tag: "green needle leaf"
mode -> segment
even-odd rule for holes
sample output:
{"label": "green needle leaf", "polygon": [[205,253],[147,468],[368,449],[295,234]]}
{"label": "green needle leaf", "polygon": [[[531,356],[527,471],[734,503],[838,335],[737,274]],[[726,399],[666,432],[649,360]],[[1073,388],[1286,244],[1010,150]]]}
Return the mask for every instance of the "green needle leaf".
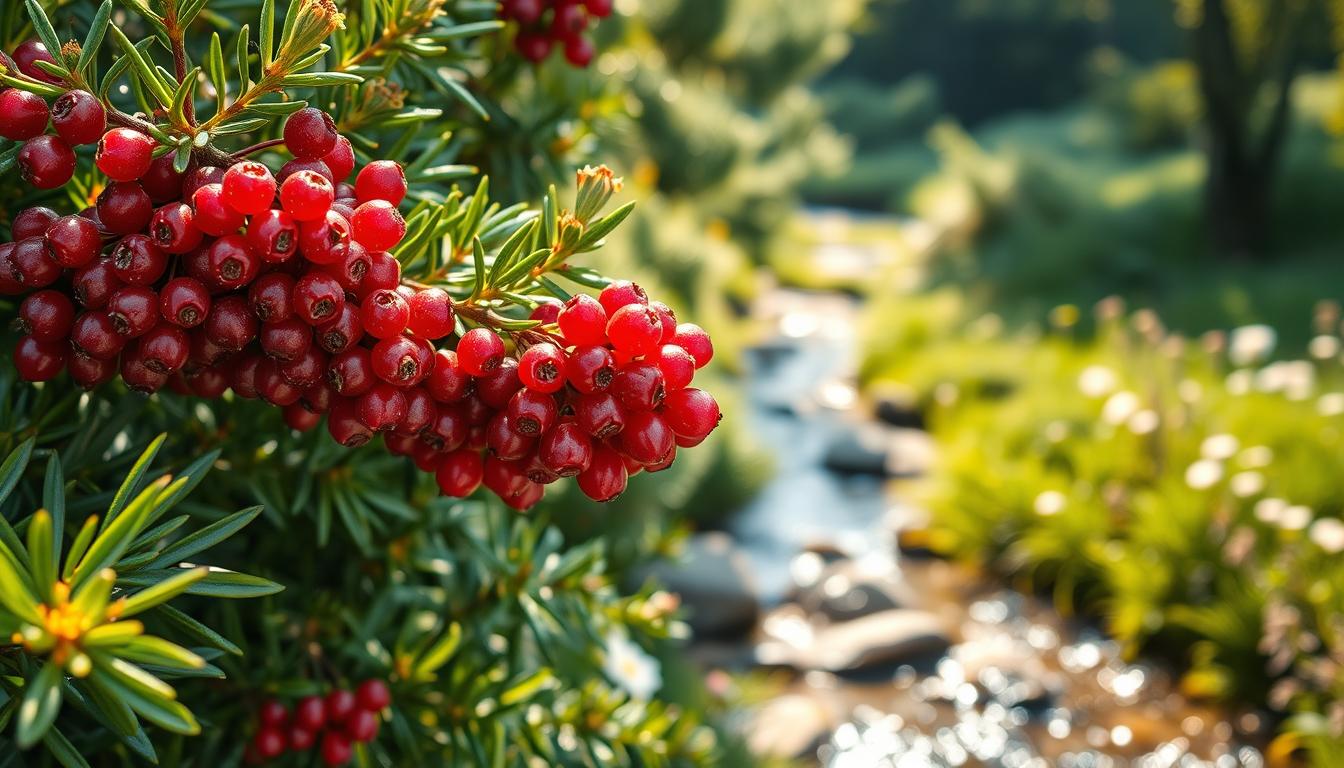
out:
{"label": "green needle leaf", "polygon": [[61,693],[60,686],[63,676],[60,667],[53,663],[48,662],[43,665],[38,673],[28,681],[24,688],[24,696],[18,712],[17,742],[20,749],[27,749],[43,737],[54,721],[61,705]]}

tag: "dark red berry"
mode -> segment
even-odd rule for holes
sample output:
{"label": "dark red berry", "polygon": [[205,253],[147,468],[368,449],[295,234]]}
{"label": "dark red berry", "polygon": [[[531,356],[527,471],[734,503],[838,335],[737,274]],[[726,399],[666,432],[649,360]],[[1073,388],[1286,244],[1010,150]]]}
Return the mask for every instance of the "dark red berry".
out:
{"label": "dark red berry", "polygon": [[564,54],[567,61],[572,65],[580,68],[587,67],[591,62],[595,54],[595,49],[591,39],[583,35],[577,35],[564,39]]}
{"label": "dark red berry", "polygon": [[99,311],[89,311],[79,315],[72,325],[70,337],[71,345],[77,353],[103,360],[111,359],[120,353],[125,344],[125,339],[116,332],[116,327],[106,312]]}
{"label": "dark red berry", "polygon": [[321,744],[321,754],[323,762],[328,766],[342,766],[349,762],[353,753],[349,738],[342,733],[334,731],[327,731],[323,736]]}
{"label": "dark red berry", "polygon": [[401,165],[393,161],[379,160],[370,163],[360,170],[355,183],[355,197],[360,204],[375,200],[383,201],[398,207],[405,197],[408,189],[408,184]]}
{"label": "dark red berry", "polygon": [[376,252],[371,252],[369,267],[355,294],[361,302],[369,293],[381,289],[395,289],[400,285],[401,277],[400,263],[393,257],[386,253]]}
{"label": "dark red berry", "polygon": [[221,188],[224,202],[238,213],[248,215],[259,214],[269,209],[275,197],[277,186],[277,182],[269,169],[261,163],[252,161],[242,161],[232,165],[225,173]]}
{"label": "dark red berry", "polygon": [[626,488],[628,475],[624,460],[616,451],[603,445],[596,445],[588,467],[577,475],[577,482],[581,491],[590,498],[599,502],[607,502],[619,496]]}
{"label": "dark red berry", "polygon": [[327,380],[335,392],[346,397],[355,397],[368,391],[377,381],[373,369],[371,352],[363,347],[353,347],[333,356],[328,367]]}
{"label": "dark red berry", "polygon": [[181,328],[169,323],[161,323],[145,334],[138,341],[139,356],[147,367],[158,373],[169,374],[179,370],[186,362],[189,350],[187,335]]}
{"label": "dark red berry", "polygon": [[286,379],[276,361],[267,357],[258,364],[256,374],[256,387],[258,395],[272,405],[283,407],[297,403],[303,393],[303,387],[297,386]]}
{"label": "dark red berry", "polygon": [[604,18],[610,15],[613,9],[613,0],[583,0],[588,13],[595,18]]}
{"label": "dark red berry", "polygon": [[196,189],[192,196],[192,202],[195,213],[194,222],[197,228],[208,235],[218,237],[237,232],[244,225],[245,217],[230,206],[224,200],[222,183],[208,183]]}
{"label": "dark red berry", "polygon": [[294,725],[309,731],[319,731],[325,726],[327,718],[325,704],[321,696],[310,696],[302,698],[295,706],[294,717]]}
{"label": "dark red berry", "polygon": [[356,160],[352,146],[349,140],[343,136],[338,136],[335,144],[331,150],[322,158],[322,162],[329,168],[333,182],[343,182],[353,171]]}
{"label": "dark red berry", "polygon": [[515,45],[519,53],[527,60],[535,63],[540,62],[548,56],[552,47],[552,39],[541,32],[525,31],[519,33],[515,40]]}
{"label": "dark red berry", "polygon": [[544,436],[539,443],[537,456],[544,467],[561,477],[572,477],[587,469],[591,462],[593,453],[593,443],[577,424],[566,422],[558,425]]}
{"label": "dark red berry", "polygon": [[465,498],[471,495],[481,484],[483,477],[483,463],[479,452],[468,450],[455,450],[443,456],[439,463],[435,473],[437,484],[444,495],[459,498]]}
{"label": "dark red berry", "polygon": [[[196,188],[206,182],[193,186],[189,191],[185,189],[184,180],[185,174],[178,173],[174,168],[174,153],[168,153],[152,160],[149,168],[139,181],[154,203],[160,205],[171,202],[190,199]],[[208,171],[223,171],[209,166]],[[221,181],[212,177],[211,181]]]}
{"label": "dark red berry", "polygon": [[656,408],[664,399],[666,391],[661,370],[654,364],[647,362],[637,362],[626,365],[618,372],[609,389],[625,409],[633,411],[647,411]]}
{"label": "dark red berry", "polygon": [[290,750],[297,752],[305,752],[311,749],[317,742],[317,732],[295,726],[291,726],[287,731],[288,745]]}
{"label": "dark red berry", "polygon": [[433,351],[427,342],[404,336],[399,336],[381,340],[374,346],[371,354],[374,373],[383,380],[398,386],[409,386],[417,383],[427,375],[431,368]]}
{"label": "dark red berry", "polygon": [[306,107],[289,116],[284,125],[283,136],[286,145],[295,158],[301,160],[319,160],[333,150],[339,137],[336,126],[330,115],[312,107]]}
{"label": "dark red berry", "polygon": [[117,332],[129,338],[137,338],[147,333],[160,322],[159,297],[152,289],[139,285],[126,285],[115,292],[109,300],[106,310]]}
{"label": "dark red berry", "polygon": [[501,7],[501,17],[517,21],[524,25],[530,25],[539,20],[546,6],[542,0],[503,0]]}
{"label": "dark red berry", "polygon": [[144,133],[128,128],[116,127],[107,131],[98,142],[95,158],[95,163],[100,171],[113,181],[128,182],[137,180],[147,172],[153,159],[152,154],[156,144],[155,140]]}
{"label": "dark red berry", "polygon": [[75,154],[66,142],[58,137],[50,135],[38,135],[24,142],[17,155],[17,164],[21,179],[39,189],[54,189],[67,183],[73,176],[75,168]]}
{"label": "dark red berry", "polygon": [[14,141],[24,141],[45,133],[50,111],[45,100],[33,93],[16,88],[6,88],[0,91],[0,137]]}
{"label": "dark red berry", "polygon": [[498,412],[487,425],[487,444],[492,454],[499,458],[512,461],[524,459],[532,453],[537,443],[537,437],[524,435],[513,425],[506,412]]}
{"label": "dark red berry", "polygon": [[278,757],[284,753],[287,741],[284,734],[279,728],[268,728],[258,730],[253,739],[252,744],[258,756],[264,760],[270,760]]}
{"label": "dark red berry", "polygon": [[98,257],[98,250],[102,248],[102,235],[98,233],[98,226],[84,217],[61,217],[52,223],[42,237],[46,238],[47,252],[56,263],[71,269],[77,269]]}
{"label": "dark red berry", "polygon": [[407,303],[396,291],[380,290],[369,295],[361,305],[361,322],[365,331],[375,338],[384,339],[400,335],[406,329],[410,314],[410,309]]}
{"label": "dark red berry", "polygon": [[179,277],[171,280],[164,286],[160,294],[159,309],[161,316],[166,320],[183,328],[192,328],[204,322],[211,306],[211,299],[208,291],[202,283],[190,277]]}
{"label": "dark red berry", "polygon": [[329,167],[320,160],[292,160],[281,167],[280,172],[276,174],[278,182],[281,184],[293,174],[303,171],[310,171],[319,175],[331,182],[334,186],[336,181]]}
{"label": "dark red berry", "polygon": [[178,202],[165,205],[155,210],[148,225],[148,232],[155,245],[170,254],[184,254],[198,247],[202,243],[203,233],[195,226],[195,212],[192,207],[184,203]]}
{"label": "dark red berry", "polygon": [[518,363],[516,358],[506,356],[498,367],[475,380],[475,394],[489,409],[497,411],[506,409],[509,402],[516,392],[523,388],[518,372]]}
{"label": "dark red berry", "polygon": [[73,146],[92,144],[98,141],[103,134],[106,127],[106,114],[105,109],[97,97],[87,91],[75,90],[67,92],[56,99],[51,108],[52,123],[58,135],[69,144]]}
{"label": "dark red berry", "polygon": [[357,700],[352,692],[342,689],[334,689],[326,695],[325,702],[328,724],[343,724],[346,720],[357,708]]}
{"label": "dark red berry", "polygon": [[448,405],[440,405],[432,422],[420,433],[420,439],[436,451],[453,451],[462,446],[469,436],[470,426],[466,415],[458,406]]}
{"label": "dark red berry", "polygon": [[358,308],[345,302],[336,316],[319,325],[315,329],[319,346],[328,353],[335,354],[346,350],[359,341],[364,333],[360,322]]}
{"label": "dark red berry", "polygon": [[311,325],[318,325],[337,316],[346,302],[344,291],[337,280],[328,273],[321,271],[310,271],[296,282],[293,295],[293,303],[296,315]]}
{"label": "dark red berry", "polygon": [[22,380],[33,382],[50,380],[59,375],[66,362],[66,347],[63,343],[41,341],[31,336],[24,336],[16,344],[13,357],[15,367]]}
{"label": "dark red berry", "polygon": [[615,398],[610,393],[595,393],[581,396],[575,404],[575,412],[576,422],[583,431],[596,438],[603,439],[613,437],[621,432],[625,423],[625,414]]}
{"label": "dark red berry", "polygon": [[127,235],[143,232],[155,211],[148,195],[137,182],[112,182],[98,196],[96,206],[100,222],[107,231],[119,235]]}
{"label": "dark red berry", "polygon": [[36,66],[36,61],[57,64],[52,54],[43,43],[36,39],[29,39],[19,44],[14,50],[12,59],[18,70],[29,77],[51,84],[60,84],[60,79]]}
{"label": "dark red berry", "polygon": [[607,340],[606,331],[608,320],[606,311],[596,298],[583,294],[577,294],[567,301],[560,312],[557,320],[562,334],[569,345],[580,346],[605,345]]}
{"label": "dark red berry", "polygon": [[53,284],[62,274],[62,267],[48,252],[43,238],[31,237],[14,244],[8,258],[8,265],[10,269],[10,278],[28,289],[40,288]]}
{"label": "dark red berry", "polygon": [[48,289],[35,292],[26,297],[20,304],[18,322],[19,332],[30,335],[41,342],[55,342],[64,341],[68,336],[75,317],[74,305],[63,292]]}
{"label": "dark red berry", "polygon": [[528,437],[539,437],[549,431],[558,417],[558,409],[553,396],[533,389],[524,388],[517,391],[509,401],[507,412],[511,426],[522,435]]}
{"label": "dark red berry", "polygon": [[425,383],[432,397],[439,402],[448,403],[458,402],[467,396],[472,390],[473,378],[462,369],[456,351],[441,349],[435,352],[432,371]]}
{"label": "dark red berry", "polygon": [[378,712],[391,705],[391,696],[388,686],[382,680],[370,679],[363,682],[356,690],[356,698],[360,707],[371,712]]}
{"label": "dark red berry", "polygon": [[458,361],[464,371],[473,376],[481,376],[499,367],[505,353],[504,343],[495,333],[485,328],[477,328],[469,331],[462,337],[457,346]]}
{"label": "dark red berry", "polygon": [[360,708],[354,711],[346,721],[344,733],[352,740],[361,743],[371,742],[377,735],[379,724],[377,716],[369,710]]}
{"label": "dark red berry", "polygon": [[391,430],[405,417],[407,409],[406,398],[400,389],[385,383],[377,383],[358,399],[357,405],[359,417],[362,423],[374,432]]}
{"label": "dark red berry", "polygon": [[287,710],[283,703],[275,699],[267,699],[258,710],[258,718],[261,725],[276,728],[280,728],[286,725],[289,719]]}
{"label": "dark red berry", "polygon": [[345,244],[345,254],[342,260],[326,265],[326,270],[336,278],[347,292],[357,293],[360,285],[372,266],[372,257],[369,251],[358,243],[352,241]]}
{"label": "dark red berry", "polygon": [[72,379],[77,385],[86,390],[90,390],[111,380],[118,371],[117,360],[100,360],[95,358],[74,354],[67,357],[66,365]]}
{"label": "dark red berry", "polygon": [[410,314],[407,326],[412,333],[425,339],[434,340],[448,336],[453,332],[455,323],[454,312],[451,299],[446,292],[438,288],[428,288],[414,292],[408,302]]}
{"label": "dark red berry", "polygon": [[590,345],[578,347],[567,357],[565,365],[565,378],[574,388],[583,393],[604,392],[611,384],[615,376],[615,361],[610,351],[604,346]]}
{"label": "dark red berry", "polygon": [[436,420],[438,412],[438,405],[423,387],[413,387],[402,391],[406,400],[406,413],[393,429],[397,434],[408,436],[417,436]]}
{"label": "dark red berry", "polygon": [[694,358],[697,369],[702,368],[709,363],[713,357],[714,351],[711,338],[707,332],[699,326],[691,323],[681,323],[677,327],[671,343],[683,348]]}
{"label": "dark red berry", "polygon": [[255,316],[263,322],[281,322],[294,316],[292,297],[296,279],[282,272],[271,272],[258,277],[250,286],[248,292],[248,301]]}
{"label": "dark red berry", "polygon": [[43,206],[33,206],[22,210],[15,216],[11,225],[11,235],[13,240],[17,241],[29,238],[42,236],[58,218],[58,214],[51,209]]}
{"label": "dark red berry", "polygon": [[245,297],[238,295],[229,295],[216,300],[209,313],[203,326],[207,339],[222,348],[231,351],[240,351],[257,336],[258,322],[250,311]]}
{"label": "dark red berry", "polygon": [[557,345],[546,342],[530,346],[519,359],[519,376],[524,386],[545,393],[554,393],[564,388],[566,380],[564,373],[566,366],[566,356]]}
{"label": "dark red berry", "polygon": [[280,364],[279,369],[281,373],[288,382],[301,389],[305,389],[319,382],[329,367],[329,357],[317,347],[311,346],[293,360]]}
{"label": "dark red berry", "polygon": [[563,305],[555,301],[541,301],[532,311],[529,316],[529,319],[537,321],[543,324],[553,324],[557,322],[560,311]]}
{"label": "dark red berry", "polygon": [[621,452],[644,465],[654,464],[664,459],[675,446],[674,434],[664,416],[656,412],[645,411],[627,414],[626,425],[618,438]]}
{"label": "dark red berry", "polygon": [[228,368],[230,387],[236,395],[248,399],[256,399],[259,395],[256,382],[258,369],[265,358],[259,354],[246,354],[233,359]]}
{"label": "dark red berry", "polygon": [[263,260],[274,263],[284,262],[294,254],[298,246],[299,230],[298,224],[291,215],[279,209],[270,209],[252,217],[249,223],[246,234],[249,243]]}
{"label": "dark red berry", "polygon": [[256,276],[260,268],[260,260],[251,249],[245,237],[239,234],[232,234],[220,238],[210,245],[208,252],[208,270],[215,284],[226,289],[234,289],[250,283]]}
{"label": "dark red berry", "polygon": [[141,234],[131,234],[121,239],[114,248],[111,254],[116,275],[124,283],[135,285],[149,285],[157,281],[167,268],[168,256],[146,236]]}
{"label": "dark red berry", "polygon": [[117,274],[112,257],[108,256],[96,259],[77,271],[72,280],[72,290],[77,301],[87,309],[102,309],[116,289],[123,284]]}
{"label": "dark red berry", "polygon": [[312,343],[313,332],[311,327],[297,318],[291,317],[287,319],[263,323],[259,333],[259,341],[262,351],[278,361],[287,362],[297,359],[307,351]]}

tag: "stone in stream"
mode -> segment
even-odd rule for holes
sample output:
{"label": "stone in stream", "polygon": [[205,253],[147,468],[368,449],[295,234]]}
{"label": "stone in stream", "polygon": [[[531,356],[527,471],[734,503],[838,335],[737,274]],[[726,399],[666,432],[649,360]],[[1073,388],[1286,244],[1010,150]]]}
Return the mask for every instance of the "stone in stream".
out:
{"label": "stone in stream", "polygon": [[915,607],[919,602],[919,597],[901,577],[893,559],[888,556],[873,555],[854,559],[839,560],[824,567],[813,583],[799,586],[794,598],[807,612],[825,616],[832,621],[848,621],[890,609]]}
{"label": "stone in stream", "polygon": [[922,430],[926,428],[926,421],[923,413],[911,398],[893,394],[877,395],[873,408],[873,415],[879,421],[890,426]]}
{"label": "stone in stream", "polygon": [[825,704],[810,696],[799,694],[785,694],[769,701],[751,716],[746,732],[748,745],[753,755],[789,759],[794,759],[815,754],[816,750],[827,741],[835,721]]}
{"label": "stone in stream", "polygon": [[785,664],[798,668],[865,677],[885,675],[903,664],[925,669],[931,666],[949,649],[950,640],[941,619],[931,612],[906,609],[890,609],[853,620],[815,628],[805,643],[790,644],[771,642],[758,645],[758,658],[765,664]]}
{"label": "stone in stream", "polygon": [[838,433],[826,448],[823,461],[825,467],[835,473],[845,475],[865,475],[881,477],[915,477],[925,474],[931,465],[935,451],[932,439],[928,434],[918,430],[869,427]]}
{"label": "stone in stream", "polygon": [[746,636],[755,625],[759,612],[758,594],[746,554],[736,546],[730,535],[720,532],[694,534],[687,541],[682,557],[675,561],[659,561],[641,570],[635,577],[639,582],[652,577],[670,591],[679,595],[687,613],[688,623],[698,638],[726,639]]}

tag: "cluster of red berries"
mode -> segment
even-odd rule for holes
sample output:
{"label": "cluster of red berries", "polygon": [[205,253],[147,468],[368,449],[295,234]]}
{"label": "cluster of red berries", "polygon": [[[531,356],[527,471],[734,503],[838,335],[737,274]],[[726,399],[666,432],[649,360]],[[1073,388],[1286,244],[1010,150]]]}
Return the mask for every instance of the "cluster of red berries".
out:
{"label": "cluster of red berries", "polygon": [[272,699],[263,703],[257,714],[258,727],[244,755],[248,764],[257,765],[277,758],[287,752],[305,752],[318,745],[322,761],[329,766],[342,766],[349,762],[353,753],[353,744],[371,742],[379,731],[380,713],[391,704],[391,695],[387,685],[382,680],[372,679],[364,682],[354,691],[334,689],[325,696],[308,696],[298,701],[291,712],[282,702]]}
{"label": "cluster of red berries", "polygon": [[591,39],[584,34],[590,23],[610,15],[613,7],[613,0],[503,0],[500,13],[502,18],[516,22],[521,26],[514,42],[518,51],[526,59],[537,63],[544,60],[557,45],[561,47],[567,62],[576,67],[588,67],[596,51]]}
{"label": "cluster of red berries", "polygon": [[[39,189],[51,189],[62,186],[72,178],[77,164],[73,147],[95,143],[103,137],[106,126],[106,111],[101,102],[91,93],[79,90],[66,92],[49,105],[41,96],[16,88],[0,89],[0,137],[23,143],[17,154],[16,160],[22,179]],[[0,65],[11,71],[16,70],[35,79],[51,82],[56,80],[36,66],[37,61],[55,62],[42,42],[31,40],[18,45],[12,59],[0,52]],[[46,133],[50,122],[55,134]]]}
{"label": "cluster of red berries", "polygon": [[442,493],[465,498],[483,484],[517,510],[529,508],[542,498],[545,485],[564,477],[576,477],[579,488],[594,501],[609,501],[625,490],[629,474],[665,469],[673,463],[678,449],[700,444],[720,422],[720,408],[710,393],[689,386],[696,371],[713,357],[712,339],[697,325],[678,322],[666,304],[650,301],[640,286],[622,280],[606,287],[597,298],[580,293],[563,304],[543,303],[531,314],[542,329],[519,343],[516,355],[508,355],[500,337],[485,329],[468,330],[455,351],[438,350],[427,384],[431,397],[449,406],[426,434],[442,440],[446,455],[437,456],[420,441],[395,431],[384,442],[393,453],[410,455],[420,468],[434,472]]}

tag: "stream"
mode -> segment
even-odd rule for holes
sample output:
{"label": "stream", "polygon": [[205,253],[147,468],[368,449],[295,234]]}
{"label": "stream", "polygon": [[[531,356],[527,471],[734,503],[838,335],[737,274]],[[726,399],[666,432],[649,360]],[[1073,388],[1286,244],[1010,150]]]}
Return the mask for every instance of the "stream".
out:
{"label": "stream", "polygon": [[846,295],[773,288],[761,298],[756,311],[770,334],[747,354],[746,394],[751,428],[774,453],[778,473],[758,497],[731,521],[729,532],[749,565],[763,613],[733,671],[756,668],[788,681],[743,724],[744,735],[758,752],[831,768],[946,766],[1101,768],[1131,766],[1146,768],[1259,768],[1273,724],[1262,713],[1221,711],[1186,700],[1162,665],[1122,660],[1118,647],[1087,622],[1061,617],[1046,601],[1013,592],[964,567],[931,557],[903,554],[896,535],[919,514],[903,502],[900,477],[919,475],[933,458],[933,447],[925,434],[872,421],[853,384],[858,354],[858,303]]}

